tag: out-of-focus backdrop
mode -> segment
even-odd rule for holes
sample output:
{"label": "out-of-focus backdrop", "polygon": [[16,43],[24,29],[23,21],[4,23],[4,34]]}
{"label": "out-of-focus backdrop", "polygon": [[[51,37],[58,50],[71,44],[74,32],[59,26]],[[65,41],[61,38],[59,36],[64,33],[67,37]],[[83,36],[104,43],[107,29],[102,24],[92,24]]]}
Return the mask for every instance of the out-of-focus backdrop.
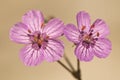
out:
{"label": "out-of-focus backdrop", "polygon": [[[0,0],[0,80],[76,80],[69,73],[56,62],[52,63],[44,62],[42,64],[35,67],[28,67],[26,66],[20,61],[19,56],[19,51],[24,45],[17,44],[9,40],[9,31],[13,24],[17,22],[21,21],[21,17],[22,17],[24,13],[32,9],[41,10],[46,18],[49,16],[53,16],[57,17],[61,19],[65,22],[65,24],[69,23],[73,23],[76,24],[76,13],[82,10],[88,11],[91,16],[92,22],[97,18],[101,18],[105,20],[110,27],[110,29],[111,33],[109,37],[112,42],[112,51],[110,55],[105,59],[99,59],[95,57],[94,58],[91,62],[81,62],[82,80],[120,80],[120,29],[120,0]],[[76,69],[76,58],[73,53],[74,49],[73,44],[69,42],[63,37],[62,40],[64,41],[65,45],[65,52]],[[61,61],[65,63],[64,59],[62,57]]]}

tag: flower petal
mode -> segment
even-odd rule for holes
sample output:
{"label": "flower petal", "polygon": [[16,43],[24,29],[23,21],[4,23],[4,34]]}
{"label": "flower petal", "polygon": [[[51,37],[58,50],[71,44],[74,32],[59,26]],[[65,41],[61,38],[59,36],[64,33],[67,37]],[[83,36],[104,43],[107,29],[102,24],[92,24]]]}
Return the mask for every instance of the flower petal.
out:
{"label": "flower petal", "polygon": [[51,38],[56,38],[62,35],[63,34],[64,24],[62,21],[56,18],[55,19],[51,19],[46,25],[43,30],[43,33],[45,33]]}
{"label": "flower petal", "polygon": [[109,35],[110,32],[108,26],[105,22],[106,21],[100,20],[102,19],[97,19],[93,24],[94,26],[93,31],[93,35],[96,36],[96,33],[99,33],[99,37],[102,37],[103,38]]}
{"label": "flower petal", "polygon": [[16,42],[19,43],[26,44],[31,43],[27,34],[29,34],[28,29],[26,25],[20,22],[16,24],[11,28],[10,33],[10,38],[11,40]]}
{"label": "flower petal", "polygon": [[68,24],[68,26],[67,24],[64,30],[64,33],[67,39],[75,43],[79,43],[80,42],[79,39],[80,34],[79,30],[75,27],[76,26],[72,24]]}
{"label": "flower petal", "polygon": [[103,38],[99,39],[98,38],[98,42],[97,40],[93,49],[94,53],[94,55],[95,55],[100,58],[104,58],[108,56],[110,54],[112,45],[111,46],[111,42],[107,39]]}
{"label": "flower petal", "polygon": [[25,46],[22,50],[21,48],[20,57],[22,61],[23,61],[25,65],[30,66],[35,66],[41,63],[44,59],[43,53],[42,49],[36,50],[32,48],[32,44]]}
{"label": "flower petal", "polygon": [[90,27],[90,17],[88,13],[84,11],[82,11],[78,13],[76,17],[79,30],[82,31],[80,30],[84,27],[86,28],[84,29],[88,31]]}
{"label": "flower petal", "polygon": [[41,28],[44,22],[44,18],[42,13],[40,11],[30,10],[32,11],[28,11],[23,17],[23,23],[27,25],[28,27],[32,32],[37,31],[41,31]]}
{"label": "flower petal", "polygon": [[44,53],[45,59],[49,62],[53,62],[59,60],[60,60],[60,59],[63,55],[64,51],[64,47],[62,42],[58,40],[55,40],[51,39],[50,41],[49,39],[46,49],[44,49]]}
{"label": "flower petal", "polygon": [[77,58],[81,61],[87,61],[85,62],[90,61],[94,58],[92,57],[94,57],[93,52],[91,47],[87,48],[85,48],[80,42],[79,46],[78,44],[75,50],[75,54]]}

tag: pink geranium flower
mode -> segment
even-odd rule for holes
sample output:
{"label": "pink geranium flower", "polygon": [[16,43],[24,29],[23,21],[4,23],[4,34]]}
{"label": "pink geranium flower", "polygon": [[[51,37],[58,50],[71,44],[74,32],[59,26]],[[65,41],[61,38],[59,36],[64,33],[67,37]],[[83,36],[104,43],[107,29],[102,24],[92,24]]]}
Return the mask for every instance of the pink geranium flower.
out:
{"label": "pink geranium flower", "polygon": [[77,20],[78,28],[74,27],[76,26],[72,24],[68,24],[65,29],[64,32],[65,35],[69,41],[71,41],[76,44],[75,54],[77,58],[81,61],[91,61],[93,59],[94,55],[98,57],[99,58],[104,58],[108,56],[111,51],[111,42],[106,38],[109,34],[109,32],[108,25],[105,23],[106,22],[100,19],[97,19],[91,26],[90,23],[90,17],[88,13],[84,11],[82,11],[78,13],[76,19],[77,17]]}
{"label": "pink geranium flower", "polygon": [[11,28],[10,33],[10,39],[15,42],[23,44],[27,44],[26,45],[23,49],[21,49],[20,53],[20,57],[24,64],[30,66],[34,66],[40,64],[43,60],[47,60],[49,62],[57,61],[58,60],[62,57],[64,52],[64,48],[63,44],[60,40],[56,39],[61,36],[63,33],[64,25],[62,21],[56,18],[52,19],[46,24],[44,22],[44,18],[41,12],[40,11],[30,10],[32,11],[28,11],[23,17],[22,20],[23,21],[16,24]]}

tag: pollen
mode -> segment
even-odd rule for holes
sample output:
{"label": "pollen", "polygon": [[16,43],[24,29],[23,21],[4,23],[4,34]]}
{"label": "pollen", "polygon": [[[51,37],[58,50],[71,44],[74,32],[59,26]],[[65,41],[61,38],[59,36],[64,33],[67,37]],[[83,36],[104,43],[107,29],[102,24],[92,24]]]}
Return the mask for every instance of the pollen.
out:
{"label": "pollen", "polygon": [[40,39],[38,36],[34,36],[34,42],[35,42],[39,45],[41,45],[43,43],[44,39],[41,37]]}
{"label": "pollen", "polygon": [[87,35],[84,37],[84,41],[90,42],[91,40],[91,36]]}
{"label": "pollen", "polygon": [[31,33],[31,30],[28,29],[28,32]]}
{"label": "pollen", "polygon": [[97,36],[98,38],[100,34],[98,33],[100,32],[97,32]]}
{"label": "pollen", "polygon": [[82,26],[82,30],[81,28],[82,32],[86,27],[87,26]]}
{"label": "pollen", "polygon": [[37,42],[38,40],[37,36],[34,36],[34,41]]}
{"label": "pollen", "polygon": [[40,39],[37,41],[38,45],[41,45],[43,42],[44,41]]}
{"label": "pollen", "polygon": [[91,29],[95,27],[94,23],[93,25],[91,25],[90,29],[91,27]]}
{"label": "pollen", "polygon": [[46,39],[49,39],[49,36],[46,36]]}
{"label": "pollen", "polygon": [[43,28],[45,26],[44,22],[41,24],[41,28]]}

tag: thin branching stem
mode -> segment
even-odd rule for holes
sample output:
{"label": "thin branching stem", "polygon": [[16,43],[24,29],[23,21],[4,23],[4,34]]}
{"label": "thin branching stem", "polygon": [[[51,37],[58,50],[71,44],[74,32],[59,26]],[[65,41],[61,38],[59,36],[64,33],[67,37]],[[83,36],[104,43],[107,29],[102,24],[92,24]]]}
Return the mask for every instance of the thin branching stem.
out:
{"label": "thin branching stem", "polygon": [[77,58],[77,70],[78,76],[78,80],[81,80],[81,75],[80,66],[80,62]]}
{"label": "thin branching stem", "polygon": [[57,61],[60,65],[70,73],[74,76],[73,77],[77,79],[78,80],[82,80],[81,77],[80,64],[80,62],[77,58],[77,70],[74,70],[73,66],[72,65],[69,61],[67,57],[67,60],[66,60],[69,65],[70,67],[71,65],[72,70],[71,70],[64,64],[60,61]]}
{"label": "thin branching stem", "polygon": [[72,71],[65,65],[60,61],[56,61],[69,72],[72,74]]}
{"label": "thin branching stem", "polygon": [[72,70],[72,71],[76,71],[75,70],[69,59],[68,59],[66,55],[64,56],[65,60],[69,66]]}

